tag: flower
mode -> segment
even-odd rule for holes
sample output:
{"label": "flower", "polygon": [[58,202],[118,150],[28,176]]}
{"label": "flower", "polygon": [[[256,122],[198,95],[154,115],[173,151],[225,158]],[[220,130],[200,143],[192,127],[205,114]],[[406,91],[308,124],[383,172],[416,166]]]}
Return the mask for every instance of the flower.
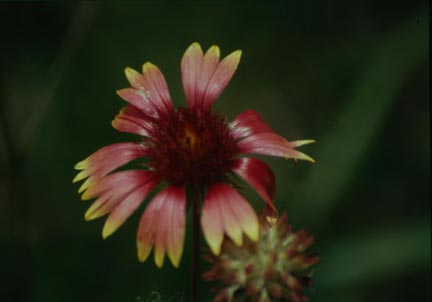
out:
{"label": "flower", "polygon": [[[232,176],[237,175],[254,188],[265,201],[268,207],[274,210],[273,200],[275,185],[273,172],[263,161],[240,155],[259,154],[314,161],[294,148],[314,141],[310,140],[288,141],[278,135],[265,123],[257,112],[248,110],[240,114],[231,122],[210,108],[235,73],[242,51],[235,51],[220,61],[219,47],[213,45],[204,55],[199,43],[193,43],[186,51],[181,62],[182,79],[188,106],[174,109],[164,76],[156,66],[149,62],[143,65],[142,74],[128,67],[124,70],[131,87],[117,91],[118,95],[128,103],[113,120],[112,124],[115,129],[140,136],[140,141],[119,143],[103,147],[75,166],[79,172],[72,182],[86,179],[79,189],[83,200],[97,198],[85,214],[85,220],[91,220],[109,213],[101,235],[106,238],[118,229],[160,183],[166,186],[154,196],[143,213],[139,225],[137,239],[138,259],[145,262],[154,246],[155,263],[161,268],[166,253],[174,266],[178,266],[182,254],[185,232],[186,202],[202,202],[201,223],[204,236],[213,252],[219,254],[224,234],[228,235],[237,245],[242,245],[244,232],[250,239],[257,241],[259,232],[258,221],[254,210],[233,186]],[[117,170],[132,161],[136,168],[131,170]],[[187,198],[187,192],[192,191],[193,199]]]}
{"label": "flower", "polygon": [[311,284],[310,274],[305,274],[310,267],[318,262],[320,258],[315,254],[304,254],[305,250],[313,244],[313,237],[302,230],[296,232],[292,231],[285,214],[279,217],[274,224],[263,218],[260,221],[260,234],[259,241],[255,242],[247,239],[243,247],[238,247],[229,240],[224,241],[221,254],[217,256],[209,253],[206,258],[212,265],[211,269],[204,274],[204,278],[208,281],[216,281],[220,283],[212,290],[218,292],[215,302],[296,302],[309,301],[303,293],[303,289]]}

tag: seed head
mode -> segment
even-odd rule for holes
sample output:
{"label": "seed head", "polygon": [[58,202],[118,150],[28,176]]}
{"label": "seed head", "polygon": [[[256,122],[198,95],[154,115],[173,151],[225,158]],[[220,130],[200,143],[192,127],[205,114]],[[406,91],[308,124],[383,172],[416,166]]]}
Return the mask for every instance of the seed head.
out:
{"label": "seed head", "polygon": [[214,302],[302,302],[310,300],[303,294],[304,289],[311,285],[310,268],[320,260],[316,254],[306,254],[305,250],[313,243],[313,237],[303,230],[296,232],[292,231],[284,213],[276,222],[269,221],[263,216],[260,221],[260,239],[256,242],[247,239],[242,247],[236,246],[230,239],[225,238],[220,256],[208,253],[206,258],[212,264],[212,268],[203,275],[207,281],[215,281],[219,283],[213,289],[217,294]]}

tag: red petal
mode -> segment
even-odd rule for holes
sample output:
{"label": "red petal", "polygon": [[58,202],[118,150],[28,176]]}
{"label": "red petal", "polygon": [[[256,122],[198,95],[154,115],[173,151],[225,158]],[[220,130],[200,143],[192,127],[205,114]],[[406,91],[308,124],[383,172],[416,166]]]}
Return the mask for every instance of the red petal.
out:
{"label": "red petal", "polygon": [[239,140],[246,137],[256,134],[260,133],[264,133],[268,132],[273,133],[275,132],[268,126],[257,112],[253,110],[246,110],[238,115],[234,120],[230,123],[231,131],[234,137],[234,139]]}
{"label": "red petal", "polygon": [[262,161],[254,158],[239,158],[236,159],[232,168],[233,172],[240,176],[256,190],[256,191],[266,202],[275,212],[276,209],[273,203],[275,191],[275,177],[273,172],[269,166]]}
{"label": "red petal", "polygon": [[224,232],[237,244],[241,244],[242,240],[241,237],[243,232],[247,234],[254,241],[258,240],[259,230],[258,220],[254,211],[245,199],[235,190],[225,183],[218,183],[213,185],[209,188],[204,202],[201,222],[204,236],[214,254],[219,254]]}
{"label": "red petal", "polygon": [[241,56],[241,51],[237,50],[232,53],[223,59],[218,65],[216,70],[212,76],[207,86],[203,99],[202,103],[203,109],[209,109],[225,88],[229,81],[230,81],[236,70]]}
{"label": "red petal", "polygon": [[134,90],[134,94],[129,91],[125,91],[125,89],[119,91],[120,96],[138,108],[149,114],[154,115],[151,111],[155,109],[161,113],[173,110],[173,108],[168,88],[163,75],[158,67],[147,61],[142,67],[143,75],[133,69],[128,67],[125,70],[125,74]]}
{"label": "red petal", "polygon": [[214,201],[214,197],[209,198],[208,193],[205,200],[203,206],[201,219],[201,223],[204,236],[210,248],[214,254],[219,255],[223,239],[224,233],[224,226],[223,222],[217,201]]}
{"label": "red petal", "polygon": [[195,42],[188,48],[183,56],[181,63],[181,67],[182,79],[184,89],[187,100],[190,108],[194,108],[196,104],[196,94],[195,94],[197,78],[199,77],[201,71],[201,67],[203,59],[203,54],[200,44]]}
{"label": "red petal", "polygon": [[87,211],[85,215],[86,220],[91,220],[104,215],[110,212],[130,194],[138,188],[145,186],[145,187],[149,186],[149,190],[158,182],[153,176],[152,172],[141,170],[131,170],[127,171],[122,171],[111,174],[91,184],[87,191],[82,196],[83,199],[89,199],[100,196],[91,206]]}
{"label": "red petal", "polygon": [[185,212],[186,198],[184,188],[169,186],[154,197],[143,214],[140,221],[137,238],[138,253],[140,261],[145,261],[149,254],[153,246],[155,246],[155,262],[159,268],[163,265],[164,257],[166,250],[174,266],[178,266],[183,250],[185,227]]}
{"label": "red petal", "polygon": [[153,173],[149,171],[143,170],[128,170],[126,171],[121,171],[114,173],[108,175],[91,184],[87,190],[83,195],[83,199],[90,199],[103,194],[104,192],[111,191],[120,193],[124,190],[128,190],[128,188],[133,188],[138,186],[143,183],[146,183],[153,179],[154,179]]}
{"label": "red petal", "polygon": [[130,193],[123,200],[119,202],[108,217],[104,226],[102,234],[103,238],[105,238],[109,236],[117,230],[130,216],[141,204],[148,194],[150,193],[157,183],[156,181],[153,181],[141,186]]}
{"label": "red petal", "polygon": [[92,183],[118,168],[137,158],[142,157],[147,155],[148,149],[143,145],[135,143],[119,143],[111,145],[102,148],[97,151],[84,160],[75,165],[75,169],[79,170],[83,170],[74,178],[73,182],[79,181],[89,177],[89,178],[81,187],[79,191],[80,193],[84,190]]}
{"label": "red petal", "polygon": [[162,73],[158,67],[149,62],[143,64],[142,69],[144,83],[144,89],[148,89],[152,93],[153,93],[158,102],[163,104],[163,106],[157,106],[162,110],[172,110],[173,106],[167,85],[164,77]]}
{"label": "red petal", "polygon": [[117,93],[121,98],[137,108],[146,114],[153,117],[157,117],[159,113],[158,114],[158,109],[154,102],[154,100],[150,97],[150,93],[147,91],[140,90],[132,88],[125,88],[117,91]]}
{"label": "red petal", "polygon": [[241,55],[241,51],[235,51],[219,62],[220,53],[218,46],[213,46],[208,50],[204,57],[201,47],[198,43],[193,43],[186,51],[183,57],[181,65],[182,73],[183,85],[188,103],[190,108],[198,108],[208,110],[226,86],[233,75],[239,62]]}
{"label": "red petal", "polygon": [[[118,130],[124,132],[136,134],[147,137],[151,136],[151,133],[154,126],[154,120],[137,109],[133,109],[133,106],[130,105],[123,108],[120,112],[114,119],[112,122],[113,127]],[[140,112],[138,115],[136,111]]]}
{"label": "red petal", "polygon": [[201,67],[199,76],[196,82],[196,89],[195,93],[197,101],[197,106],[201,107],[204,101],[204,96],[208,87],[211,78],[215,72],[218,66],[220,55],[219,47],[213,45],[206,53],[203,60]]}
{"label": "red petal", "polygon": [[240,149],[240,152],[246,154],[260,154],[281,157],[288,159],[289,158],[299,159],[314,162],[312,158],[305,154],[293,148],[296,145],[286,140],[282,137],[274,133],[259,133],[245,138],[237,143],[237,145]]}

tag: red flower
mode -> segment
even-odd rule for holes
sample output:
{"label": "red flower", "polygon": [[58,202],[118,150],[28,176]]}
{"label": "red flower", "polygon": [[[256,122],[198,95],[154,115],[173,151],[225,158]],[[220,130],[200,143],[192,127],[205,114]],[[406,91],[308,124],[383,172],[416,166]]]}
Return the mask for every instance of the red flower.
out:
{"label": "red flower", "polygon": [[[258,240],[259,226],[255,212],[245,199],[233,188],[232,174],[238,175],[254,188],[270,208],[274,210],[273,199],[275,184],[273,172],[264,162],[254,158],[238,156],[252,154],[260,154],[313,161],[310,157],[294,149],[294,148],[314,141],[308,140],[290,142],[275,133],[262,119],[257,112],[250,110],[243,112],[230,123],[222,116],[210,109],[233,75],[240,60],[241,51],[235,51],[220,61],[218,46],[212,46],[204,55],[199,43],[194,43],[186,50],[181,63],[183,85],[188,103],[187,107],[174,108],[163,74],[156,66],[148,62],[144,64],[142,74],[128,67],[124,72],[132,87],[121,89],[116,93],[128,103],[113,120],[112,124],[117,130],[139,135],[142,139],[136,143],[119,143],[102,148],[74,167],[80,171],[73,182],[86,179],[79,190],[83,200],[97,198],[85,215],[86,220],[91,220],[110,213],[104,227],[102,235],[106,238],[119,228],[159,183],[167,184],[165,188],[154,196],[142,215],[138,230],[137,240],[138,256],[141,261],[145,261],[154,246],[156,264],[161,268],[166,252],[174,266],[178,266],[182,254],[185,231],[186,191],[190,190],[195,194],[203,194],[202,215],[201,223],[204,235],[212,251],[219,255],[224,233],[238,245],[242,245],[243,233],[253,240]],[[137,169],[120,171],[116,170],[133,160],[142,160],[136,163]],[[200,202],[196,198],[190,202]]]}

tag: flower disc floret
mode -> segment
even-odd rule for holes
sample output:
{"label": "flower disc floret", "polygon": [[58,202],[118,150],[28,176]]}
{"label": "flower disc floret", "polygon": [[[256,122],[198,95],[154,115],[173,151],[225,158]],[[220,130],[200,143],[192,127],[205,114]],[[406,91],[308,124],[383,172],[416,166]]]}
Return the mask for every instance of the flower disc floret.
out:
{"label": "flower disc floret", "polygon": [[181,186],[190,185],[194,187],[207,186],[222,180],[231,169],[234,156],[239,152],[225,118],[216,113],[211,111],[193,110],[189,108],[181,107],[176,112],[175,110],[156,126],[151,139],[145,141],[149,147],[150,166],[156,177],[173,184]]}

